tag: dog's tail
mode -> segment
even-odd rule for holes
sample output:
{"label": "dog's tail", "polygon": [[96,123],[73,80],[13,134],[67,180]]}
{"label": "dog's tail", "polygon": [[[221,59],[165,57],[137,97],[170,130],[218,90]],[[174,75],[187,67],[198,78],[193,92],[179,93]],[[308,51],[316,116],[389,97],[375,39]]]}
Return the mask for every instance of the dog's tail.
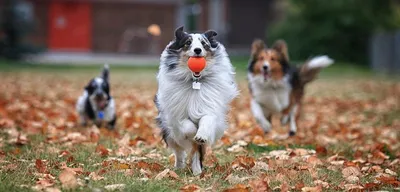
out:
{"label": "dog's tail", "polygon": [[329,66],[333,64],[334,62],[334,60],[325,55],[321,56],[314,57],[308,61],[303,65],[300,67],[299,72],[300,77],[302,84],[305,84],[312,81],[316,79],[321,69]]}
{"label": "dog's tail", "polygon": [[109,80],[109,66],[107,63],[105,64],[104,65],[101,75],[102,78],[107,81]]}

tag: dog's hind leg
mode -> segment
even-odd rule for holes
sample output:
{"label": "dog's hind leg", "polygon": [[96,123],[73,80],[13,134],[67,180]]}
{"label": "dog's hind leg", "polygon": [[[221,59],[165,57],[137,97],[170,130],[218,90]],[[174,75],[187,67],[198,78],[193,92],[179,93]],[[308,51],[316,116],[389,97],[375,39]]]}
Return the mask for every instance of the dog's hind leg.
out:
{"label": "dog's hind leg", "polygon": [[180,169],[185,168],[186,164],[186,155],[185,150],[176,143],[172,138],[168,137],[166,139],[167,146],[171,148],[175,156],[175,167],[176,169]]}
{"label": "dog's hind leg", "polygon": [[190,158],[191,156],[191,168],[194,175],[198,175],[202,173],[203,164],[201,163],[203,162],[206,151],[206,147],[205,145],[201,145],[194,142],[193,143],[191,153]]}
{"label": "dog's hind leg", "polygon": [[251,103],[251,109],[254,116],[257,121],[260,125],[266,134],[267,133],[271,130],[271,123],[264,117],[266,117],[261,106],[254,100],[252,98]]}

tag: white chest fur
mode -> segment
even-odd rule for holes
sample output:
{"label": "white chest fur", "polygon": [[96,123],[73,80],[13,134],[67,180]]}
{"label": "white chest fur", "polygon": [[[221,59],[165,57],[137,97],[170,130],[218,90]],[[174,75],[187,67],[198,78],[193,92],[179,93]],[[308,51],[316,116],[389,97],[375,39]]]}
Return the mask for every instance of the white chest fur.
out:
{"label": "white chest fur", "polygon": [[[163,109],[169,117],[166,118],[171,119],[175,119],[178,122],[188,118],[197,123],[201,117],[213,114],[219,116],[224,115],[228,107],[228,104],[236,94],[236,89],[235,84],[228,82],[223,82],[215,83],[215,81],[206,81],[201,83],[201,89],[193,89],[191,83],[184,82],[173,85],[170,83],[168,87],[161,91],[159,91],[159,99],[163,105]],[[162,86],[159,88],[163,89],[165,87]],[[169,121],[172,122],[177,122],[175,121]]]}
{"label": "white chest fur", "polygon": [[250,84],[252,92],[254,99],[266,109],[275,113],[279,113],[280,112],[289,106],[290,101],[289,96],[290,98],[291,87],[286,78],[280,81],[275,81],[271,80],[264,82],[263,76],[253,76],[249,75]]}

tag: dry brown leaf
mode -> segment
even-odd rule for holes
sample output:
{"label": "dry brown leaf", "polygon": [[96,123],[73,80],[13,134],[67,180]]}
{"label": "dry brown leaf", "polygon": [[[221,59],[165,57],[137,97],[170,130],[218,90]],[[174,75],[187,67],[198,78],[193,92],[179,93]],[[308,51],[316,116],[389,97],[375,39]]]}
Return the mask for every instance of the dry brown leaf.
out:
{"label": "dry brown leaf", "polygon": [[355,167],[347,167],[343,169],[342,172],[344,178],[346,178],[350,176],[357,176],[355,177],[361,176],[361,172],[360,172],[359,168]]}
{"label": "dry brown leaf", "polygon": [[354,184],[359,182],[359,178],[357,176],[351,175],[347,177],[346,176],[346,180],[349,184],[350,183]]}
{"label": "dry brown leaf", "polygon": [[109,155],[110,151],[109,153],[109,150],[102,145],[99,145],[97,146],[95,151],[100,154],[100,155],[104,157]]}
{"label": "dry brown leaf", "polygon": [[288,192],[289,190],[289,184],[288,186],[287,182],[283,182],[280,187],[280,191],[283,192]]}
{"label": "dry brown leaf", "polygon": [[253,157],[243,156],[239,156],[234,160],[233,164],[237,164],[242,167],[246,169],[247,170],[249,170],[255,166],[255,159]]}
{"label": "dry brown leaf", "polygon": [[354,184],[346,184],[344,187],[346,191],[360,191],[364,189],[364,187],[360,185]]}
{"label": "dry brown leaf", "polygon": [[308,163],[313,166],[314,166],[314,167],[318,165],[322,165],[323,164],[322,162],[318,157],[314,156],[311,156],[307,158],[307,163]]}
{"label": "dry brown leaf", "polygon": [[180,188],[179,190],[182,192],[195,192],[201,190],[201,189],[198,185],[192,184],[188,184],[190,185],[186,185]]}
{"label": "dry brown leaf", "polygon": [[223,190],[223,192],[248,192],[250,191],[249,188],[242,184],[238,184],[234,186],[234,187]]}
{"label": "dry brown leaf", "polygon": [[155,176],[155,180],[160,180],[166,177],[168,174],[170,170],[171,169],[165,169],[165,170],[161,172]]}
{"label": "dry brown leaf", "polygon": [[316,186],[314,187],[304,187],[300,190],[303,192],[322,192],[322,187],[320,186]]}
{"label": "dry brown leaf", "polygon": [[99,175],[95,172],[91,172],[89,175],[89,178],[95,181],[102,180],[105,178]]}
{"label": "dry brown leaf", "polygon": [[271,191],[271,188],[270,190],[268,183],[262,178],[258,178],[260,179],[252,180],[250,181],[249,184],[252,189],[252,191],[256,192],[260,192]]}
{"label": "dry brown leaf", "polygon": [[36,159],[35,164],[35,166],[38,172],[41,173],[48,173],[48,171],[46,167],[46,163],[42,160],[40,159]]}
{"label": "dry brown leaf", "polygon": [[75,173],[71,171],[67,170],[64,170],[60,173],[59,178],[59,179],[64,189],[65,188],[70,188],[72,189],[77,187],[78,185],[77,179]]}

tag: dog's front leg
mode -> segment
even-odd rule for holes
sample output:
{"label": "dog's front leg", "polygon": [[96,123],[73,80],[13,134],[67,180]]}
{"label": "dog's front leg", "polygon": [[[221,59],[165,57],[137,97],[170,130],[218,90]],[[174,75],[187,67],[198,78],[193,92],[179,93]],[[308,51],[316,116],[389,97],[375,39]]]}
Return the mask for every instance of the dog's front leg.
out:
{"label": "dog's front leg", "polygon": [[251,101],[251,109],[254,116],[257,121],[260,125],[264,131],[264,133],[268,133],[271,129],[271,124],[265,117],[265,115],[261,106],[253,99]]}
{"label": "dog's front leg", "polygon": [[194,138],[194,139],[198,144],[202,145],[207,143],[211,145],[212,144],[215,142],[217,123],[217,117],[213,115],[206,115],[202,117],[199,122],[199,128]]}
{"label": "dog's front leg", "polygon": [[298,108],[298,107],[296,104],[292,109],[289,115],[290,125],[290,129],[289,136],[294,136],[296,134],[297,130],[296,116]]}

